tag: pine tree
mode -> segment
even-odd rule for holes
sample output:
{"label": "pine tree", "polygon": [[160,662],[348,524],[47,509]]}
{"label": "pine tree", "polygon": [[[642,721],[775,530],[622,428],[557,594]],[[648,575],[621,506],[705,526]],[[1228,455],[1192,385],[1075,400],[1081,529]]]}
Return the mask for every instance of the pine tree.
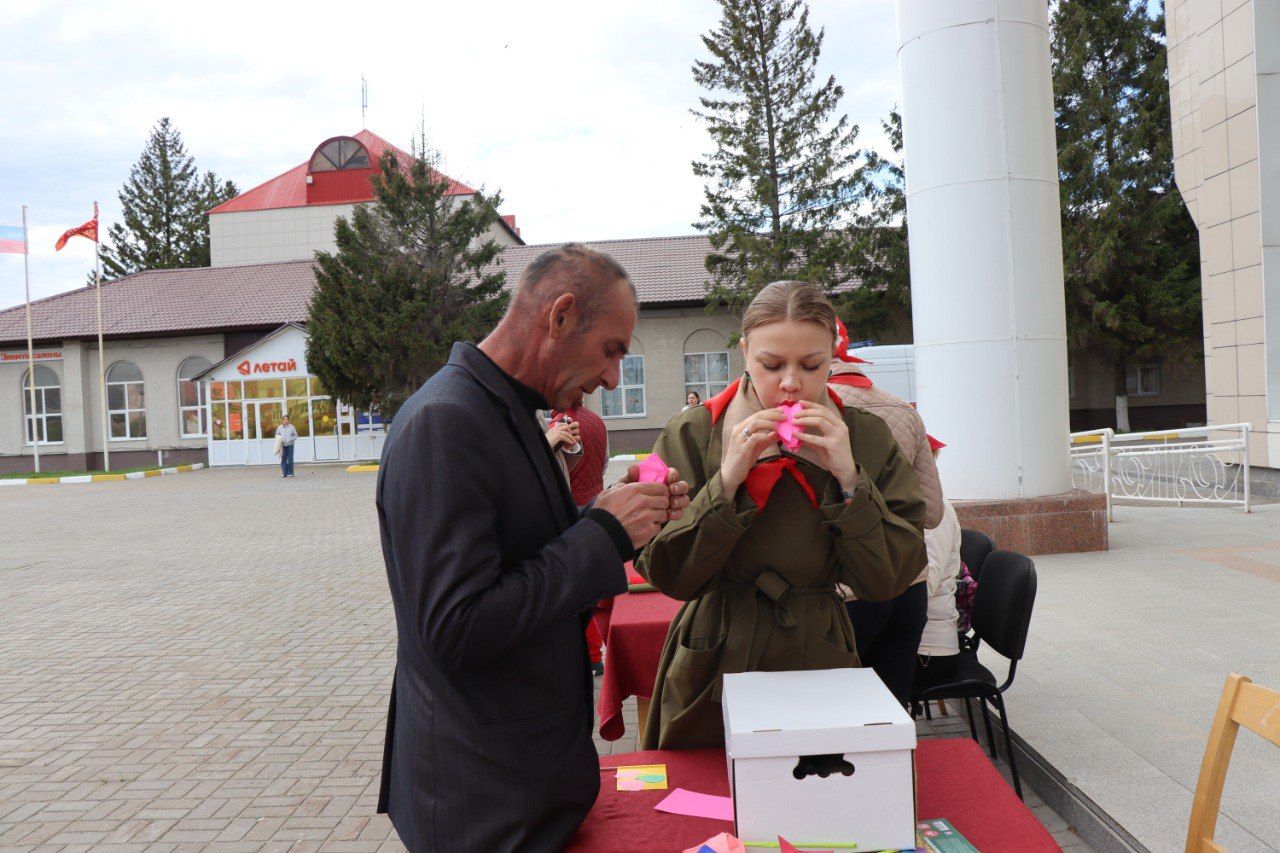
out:
{"label": "pine tree", "polygon": [[506,307],[505,274],[495,263],[503,249],[487,235],[497,220],[500,196],[480,193],[463,201],[447,195],[451,182],[436,169],[440,156],[427,145],[424,132],[415,144],[411,161],[402,165],[392,150],[385,152],[373,177],[374,202],[356,207],[350,220],[339,218],[335,226],[336,252],[316,252],[317,287],[309,309],[307,363],[334,396],[363,410],[376,409],[389,420],[408,397],[446,361],[453,341],[477,341],[497,323]]}
{"label": "pine tree", "polygon": [[105,276],[114,278],[143,270],[209,266],[210,254],[206,215],[210,208],[239,194],[231,181],[220,182],[215,174],[207,171],[202,179],[178,132],[165,116],[155,126],[141,155],[119,195],[123,222],[111,226],[101,247],[101,256]]}
{"label": "pine tree", "polygon": [[817,82],[815,73],[825,32],[811,30],[804,0],[719,0],[723,16],[715,29],[701,38],[712,58],[694,62],[693,79],[707,91],[694,114],[705,122],[715,146],[714,152],[692,164],[695,175],[706,179],[700,220],[694,226],[708,233],[713,250],[706,261],[711,278],[708,303],[741,311],[765,283],[782,278],[801,278],[833,291],[849,277],[848,225],[856,198],[857,127],[835,113],[843,91],[832,76]]}
{"label": "pine tree", "polygon": [[1168,80],[1163,16],[1152,17],[1144,0],[1061,0],[1054,14],[1052,52],[1063,222],[1063,242],[1070,349],[1109,356],[1114,367],[1117,427],[1127,430],[1127,374],[1141,361],[1156,358],[1183,359],[1200,356],[1201,322],[1197,233],[1173,180]]}
{"label": "pine tree", "polygon": [[902,133],[901,116],[896,107],[882,125],[895,155],[891,160],[869,148],[858,175],[862,202],[854,216],[854,226],[850,233],[852,246],[851,271],[859,281],[858,287],[841,291],[836,299],[839,312],[854,338],[879,336],[901,313],[910,311],[910,277],[906,217],[905,172],[902,160]]}

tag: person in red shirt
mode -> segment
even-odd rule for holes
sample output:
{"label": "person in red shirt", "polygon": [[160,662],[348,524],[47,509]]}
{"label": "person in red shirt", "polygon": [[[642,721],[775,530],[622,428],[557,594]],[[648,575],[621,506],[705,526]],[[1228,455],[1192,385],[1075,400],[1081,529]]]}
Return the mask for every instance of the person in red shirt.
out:
{"label": "person in red shirt", "polygon": [[[599,415],[580,404],[566,411],[553,411],[550,423],[553,425],[569,420],[577,425],[581,448],[580,458],[569,469],[569,483],[575,504],[581,507],[591,502],[604,489],[603,478],[608,459],[608,439],[606,427]],[[603,638],[593,619],[587,626],[587,639],[593,672],[598,676],[603,674],[602,648]],[[612,597],[598,603],[596,608],[607,610],[612,608]]]}

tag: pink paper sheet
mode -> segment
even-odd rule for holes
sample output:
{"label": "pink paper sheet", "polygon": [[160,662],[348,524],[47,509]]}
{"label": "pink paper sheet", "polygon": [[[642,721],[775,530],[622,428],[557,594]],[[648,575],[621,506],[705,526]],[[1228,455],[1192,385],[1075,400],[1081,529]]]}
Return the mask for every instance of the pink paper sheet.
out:
{"label": "pink paper sheet", "polygon": [[787,449],[793,452],[799,448],[801,443],[797,435],[803,431],[795,422],[795,417],[804,409],[800,403],[791,403],[779,407],[780,412],[784,415],[785,419],[778,425],[777,430],[781,444]]}
{"label": "pink paper sheet", "polygon": [[657,453],[653,453],[638,464],[639,474],[639,483],[665,483],[668,472],[668,466]]}
{"label": "pink paper sheet", "polygon": [[681,788],[677,788],[655,806],[655,810],[687,816],[702,817],[729,821],[733,821],[733,810],[731,797],[710,795],[689,791]]}

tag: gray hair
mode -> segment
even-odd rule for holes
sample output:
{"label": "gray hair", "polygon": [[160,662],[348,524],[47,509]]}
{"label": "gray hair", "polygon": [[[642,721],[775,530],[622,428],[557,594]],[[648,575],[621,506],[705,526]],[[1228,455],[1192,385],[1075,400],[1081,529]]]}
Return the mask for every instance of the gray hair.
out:
{"label": "gray hair", "polygon": [[578,302],[581,332],[590,329],[599,318],[612,287],[623,281],[628,287],[633,299],[637,299],[635,287],[623,267],[611,256],[578,243],[569,243],[540,253],[523,271],[516,285],[508,313],[517,314],[522,323],[530,321],[552,302],[565,293],[572,293]]}

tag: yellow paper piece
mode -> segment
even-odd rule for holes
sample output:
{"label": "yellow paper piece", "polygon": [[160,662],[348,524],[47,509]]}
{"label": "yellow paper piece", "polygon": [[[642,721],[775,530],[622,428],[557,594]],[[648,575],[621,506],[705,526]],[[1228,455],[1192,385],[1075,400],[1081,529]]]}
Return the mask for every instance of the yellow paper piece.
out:
{"label": "yellow paper piece", "polygon": [[617,790],[622,791],[649,790],[667,790],[668,784],[666,764],[655,764],[653,765],[640,765],[619,767],[616,772]]}

